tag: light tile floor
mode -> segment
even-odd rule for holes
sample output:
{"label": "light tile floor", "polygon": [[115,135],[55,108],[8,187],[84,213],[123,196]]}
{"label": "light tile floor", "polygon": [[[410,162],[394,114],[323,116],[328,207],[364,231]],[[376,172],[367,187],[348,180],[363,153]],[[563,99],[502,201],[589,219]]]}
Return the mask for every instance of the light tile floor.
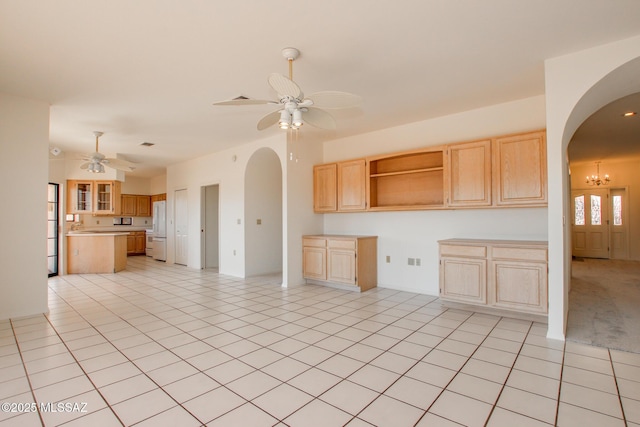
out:
{"label": "light tile floor", "polygon": [[133,257],[126,271],[112,275],[72,275],[49,279],[50,314],[0,322],[0,425],[5,426],[294,426],[546,426],[640,426],[640,355],[545,339],[546,325],[444,308],[436,297],[378,288],[361,294],[310,285],[280,288],[278,278],[263,277],[245,280],[169,265],[143,257]]}

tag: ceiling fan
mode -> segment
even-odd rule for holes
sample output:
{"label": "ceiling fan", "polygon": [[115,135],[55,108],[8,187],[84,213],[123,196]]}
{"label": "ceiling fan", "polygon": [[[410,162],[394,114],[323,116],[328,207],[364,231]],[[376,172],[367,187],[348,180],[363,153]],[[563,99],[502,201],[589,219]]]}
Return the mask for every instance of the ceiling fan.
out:
{"label": "ceiling fan", "polygon": [[336,129],[336,121],[325,109],[336,109],[357,107],[361,102],[361,97],[350,93],[335,91],[324,91],[305,96],[300,88],[293,80],[293,61],[298,58],[300,51],[295,48],[284,48],[282,53],[289,63],[289,77],[276,73],[269,74],[268,82],[278,95],[278,101],[253,99],[242,96],[226,101],[215,102],[214,105],[254,105],[267,104],[280,105],[280,109],[267,114],[258,121],[257,130],[263,130],[277,123],[281,129],[297,129],[305,123],[318,128],[331,130]]}
{"label": "ceiling fan", "polygon": [[82,160],[87,161],[80,166],[81,169],[85,169],[93,173],[105,173],[105,166],[118,170],[129,172],[133,171],[135,168],[132,163],[121,159],[111,158],[107,158],[99,152],[99,139],[104,133],[99,131],[93,131],[96,138],[95,148],[95,152],[87,155],[83,156]]}

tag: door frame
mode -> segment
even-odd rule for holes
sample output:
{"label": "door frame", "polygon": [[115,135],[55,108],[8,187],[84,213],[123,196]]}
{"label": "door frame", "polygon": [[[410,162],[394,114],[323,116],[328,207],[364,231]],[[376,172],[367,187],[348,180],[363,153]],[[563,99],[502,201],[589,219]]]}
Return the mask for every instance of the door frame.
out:
{"label": "door frame", "polygon": [[[53,277],[58,275],[60,270],[60,255],[61,251],[60,244],[61,239],[59,235],[60,225],[60,184],[49,182],[48,187],[55,186],[55,200],[53,201],[47,197],[47,204],[54,204],[53,210],[54,218],[47,218],[47,222],[53,222],[53,234],[51,237],[47,231],[47,258],[55,257],[55,271],[48,270],[48,277]],[[50,247],[55,248],[55,254],[50,254],[49,251]],[[48,240],[53,240],[54,244],[50,245]],[[49,208],[47,212],[50,212]],[[49,265],[48,261],[46,265]]]}

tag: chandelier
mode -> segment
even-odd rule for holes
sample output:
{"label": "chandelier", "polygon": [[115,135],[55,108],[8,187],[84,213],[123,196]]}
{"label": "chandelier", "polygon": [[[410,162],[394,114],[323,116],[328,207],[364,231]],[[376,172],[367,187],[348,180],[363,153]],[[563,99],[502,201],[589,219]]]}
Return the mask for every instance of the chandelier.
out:
{"label": "chandelier", "polygon": [[602,178],[600,177],[599,166],[600,162],[598,161],[599,162],[595,162],[597,167],[597,171],[595,175],[587,176],[586,179],[586,183],[592,186],[595,185],[597,186],[604,185],[608,184],[610,182],[610,178],[608,174],[605,174]]}

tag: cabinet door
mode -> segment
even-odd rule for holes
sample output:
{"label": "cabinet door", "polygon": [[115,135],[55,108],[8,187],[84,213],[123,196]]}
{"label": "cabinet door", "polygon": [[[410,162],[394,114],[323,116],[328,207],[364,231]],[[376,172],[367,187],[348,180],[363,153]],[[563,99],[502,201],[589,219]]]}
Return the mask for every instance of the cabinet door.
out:
{"label": "cabinet door", "polygon": [[450,258],[444,257],[440,261],[440,292],[441,298],[462,303],[481,304],[486,304],[487,300],[486,290],[487,288],[487,261],[483,259]]}
{"label": "cabinet door", "polygon": [[306,245],[303,249],[303,276],[304,278],[320,280],[326,280],[327,276],[326,271],[326,256],[327,252],[325,247],[307,247]]}
{"label": "cabinet door", "polygon": [[491,140],[486,140],[468,143],[449,145],[449,192],[448,205],[453,207],[476,206],[491,206]]}
{"label": "cabinet door", "polygon": [[132,254],[136,252],[136,240],[135,233],[131,233],[126,236],[127,238],[127,254]]}
{"label": "cabinet door", "polygon": [[346,249],[335,249],[329,248],[327,254],[327,280],[333,282],[355,285],[356,283],[356,255],[355,251]]}
{"label": "cabinet door", "polygon": [[546,153],[545,133],[543,131],[501,138],[494,140],[493,153],[493,172],[495,176],[494,191],[496,198],[496,205],[501,206],[517,205],[546,204],[547,200]]}
{"label": "cabinet door", "polygon": [[91,213],[93,205],[93,181],[76,181],[70,180],[67,181],[68,191],[68,213]]}
{"label": "cabinet door", "polygon": [[492,266],[493,283],[492,296],[492,305],[501,308],[536,313],[547,313],[547,264],[513,261],[493,261]]}
{"label": "cabinet door", "polygon": [[138,195],[136,198],[136,207],[137,215],[142,217],[151,216],[151,201],[150,196]]}
{"label": "cabinet door", "polygon": [[314,166],[314,212],[331,212],[337,210],[337,166],[334,162],[333,164],[320,165]]}
{"label": "cabinet door", "polygon": [[137,213],[137,204],[136,195],[124,194],[121,196],[122,200],[122,215],[129,216],[135,216]]}
{"label": "cabinet door", "polygon": [[364,210],[366,207],[366,164],[364,159],[345,162],[337,163],[338,193],[338,211],[345,211]]}
{"label": "cabinet door", "polygon": [[135,239],[135,252],[138,253],[145,253],[146,245],[146,233],[144,232],[136,232]]}

